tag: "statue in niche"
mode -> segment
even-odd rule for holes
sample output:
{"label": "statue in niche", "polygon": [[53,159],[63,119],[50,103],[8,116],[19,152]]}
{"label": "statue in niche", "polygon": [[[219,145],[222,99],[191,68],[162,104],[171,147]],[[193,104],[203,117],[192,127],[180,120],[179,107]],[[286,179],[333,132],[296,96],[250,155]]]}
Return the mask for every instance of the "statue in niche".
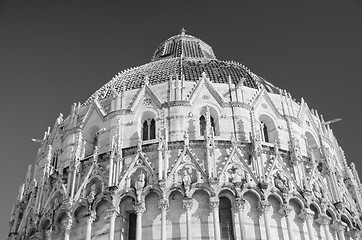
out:
{"label": "statue in niche", "polygon": [[96,193],[95,190],[91,190],[87,198],[88,202],[88,209],[91,210],[91,203],[94,201]]}
{"label": "statue in niche", "polygon": [[275,175],[274,181],[275,187],[276,187],[282,192],[287,192],[288,190],[288,183],[287,179],[283,176],[284,175],[280,173],[282,172],[277,172],[276,177]]}
{"label": "statue in niche", "polygon": [[93,183],[90,188],[90,192],[93,192],[94,195],[98,194],[97,193],[97,187],[95,183]]}
{"label": "statue in niche", "polygon": [[189,146],[189,136],[186,130],[184,133],[184,146],[187,147]]}
{"label": "statue in niche", "polygon": [[280,147],[278,142],[279,141],[275,140],[273,146],[274,144],[274,154],[275,156],[279,156],[280,152],[279,151],[279,147]]}
{"label": "statue in niche", "polygon": [[231,176],[229,172],[227,171],[225,171],[224,174],[224,181],[226,182],[230,182]]}
{"label": "statue in niche", "polygon": [[320,187],[317,183],[314,183],[313,186],[313,190],[314,196],[318,198],[319,199],[321,199],[323,196],[322,191]]}
{"label": "statue in niche", "polygon": [[241,183],[244,178],[245,180],[245,172],[241,169],[233,166],[233,167],[229,169],[230,176],[231,178],[231,182],[234,183]]}
{"label": "statue in niche", "polygon": [[139,139],[137,143],[137,152],[142,152],[142,141]]}
{"label": "statue in niche", "polygon": [[59,208],[61,204],[58,198],[55,198],[53,204],[53,209],[58,209]]}
{"label": "statue in niche", "polygon": [[191,177],[188,172],[188,170],[185,170],[183,171],[184,175],[182,178],[182,181],[186,192],[188,192],[190,190],[191,182]]}
{"label": "statue in niche", "polygon": [[145,174],[141,171],[135,184],[136,191],[137,190],[142,190],[144,188],[145,184]]}

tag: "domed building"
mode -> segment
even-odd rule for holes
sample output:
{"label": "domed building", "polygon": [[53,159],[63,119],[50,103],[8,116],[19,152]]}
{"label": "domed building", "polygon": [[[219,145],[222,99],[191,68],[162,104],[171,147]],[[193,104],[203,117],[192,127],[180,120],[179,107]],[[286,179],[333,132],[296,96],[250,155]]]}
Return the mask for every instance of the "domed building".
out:
{"label": "domed building", "polygon": [[120,72],[85,101],[71,106],[70,115],[65,118],[60,114],[53,127],[48,129],[41,142],[34,168],[29,167],[25,182],[21,187],[11,215],[9,239],[96,240],[187,239],[243,240],[264,239],[341,240],[358,239],[362,228],[362,186],[354,165],[348,165],[343,152],[329,126],[332,121],[324,121],[315,110],[311,110],[303,99],[298,102],[288,93],[253,73],[243,65],[236,62],[218,60],[210,46],[201,40],[183,32],[166,40],[157,47],[150,63]]}

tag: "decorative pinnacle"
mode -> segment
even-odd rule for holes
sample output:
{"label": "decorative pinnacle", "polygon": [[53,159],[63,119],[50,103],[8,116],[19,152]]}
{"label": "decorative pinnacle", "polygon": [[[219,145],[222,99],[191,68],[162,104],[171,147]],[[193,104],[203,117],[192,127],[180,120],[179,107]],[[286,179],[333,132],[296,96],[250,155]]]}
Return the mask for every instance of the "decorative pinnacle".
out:
{"label": "decorative pinnacle", "polygon": [[186,33],[186,31],[182,26],[181,30],[181,34],[183,37]]}

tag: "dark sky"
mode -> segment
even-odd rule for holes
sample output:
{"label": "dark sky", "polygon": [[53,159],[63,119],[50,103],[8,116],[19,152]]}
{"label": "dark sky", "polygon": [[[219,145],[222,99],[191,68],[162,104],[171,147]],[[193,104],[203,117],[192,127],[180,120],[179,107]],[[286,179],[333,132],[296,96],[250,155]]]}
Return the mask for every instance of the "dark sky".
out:
{"label": "dark sky", "polygon": [[342,121],[331,126],[349,162],[353,161],[362,175],[362,163],[359,152],[362,133],[361,120],[362,86],[362,1],[336,1],[332,0],[304,1],[189,1],[49,1],[30,1],[0,1],[0,96],[2,105],[0,119],[0,157],[1,161],[0,174],[1,193],[0,202],[0,239],[5,239],[8,232],[8,223],[12,204],[16,199],[19,185],[24,182],[27,166],[35,162],[38,144],[30,142],[30,138],[42,138],[47,127],[52,125],[61,111],[67,117],[72,102],[83,102],[97,89],[107,82],[119,71],[149,62],[157,45],[167,38],[178,33],[183,26],[190,34],[200,38],[212,46],[218,59],[233,60],[243,63],[254,72],[276,85],[291,92],[292,96],[298,100],[302,97],[327,120],[342,117]]}

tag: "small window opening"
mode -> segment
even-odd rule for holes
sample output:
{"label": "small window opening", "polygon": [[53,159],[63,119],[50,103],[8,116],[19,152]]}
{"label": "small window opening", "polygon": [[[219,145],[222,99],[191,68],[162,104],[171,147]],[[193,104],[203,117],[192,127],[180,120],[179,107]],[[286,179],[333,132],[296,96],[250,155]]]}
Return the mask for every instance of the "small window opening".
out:
{"label": "small window opening", "polygon": [[142,139],[143,141],[147,140],[151,140],[156,138],[156,123],[154,119],[149,118],[145,120],[144,121],[142,125]]}
{"label": "small window opening", "polygon": [[131,213],[128,213],[129,218],[128,227],[128,240],[135,240],[136,238],[136,219],[137,217],[135,213],[129,212]]}
{"label": "small window opening", "polygon": [[219,208],[219,218],[220,228],[221,240],[234,240],[234,235],[233,228],[231,204],[230,200],[226,197],[220,197]]}
{"label": "small window opening", "polygon": [[55,151],[52,159],[51,166],[55,169],[57,169],[58,160],[58,156],[59,154],[57,150],[56,153]]}
{"label": "small window opening", "polygon": [[[200,134],[201,136],[205,135],[206,125],[206,119],[204,115],[203,115],[199,118],[200,126]],[[212,130],[215,135],[215,124],[214,119],[211,115],[210,117],[210,121]]]}
{"label": "small window opening", "polygon": [[261,122],[261,129],[262,135],[261,133],[262,139],[262,141],[266,142],[270,142],[269,141],[268,129],[265,123]]}

